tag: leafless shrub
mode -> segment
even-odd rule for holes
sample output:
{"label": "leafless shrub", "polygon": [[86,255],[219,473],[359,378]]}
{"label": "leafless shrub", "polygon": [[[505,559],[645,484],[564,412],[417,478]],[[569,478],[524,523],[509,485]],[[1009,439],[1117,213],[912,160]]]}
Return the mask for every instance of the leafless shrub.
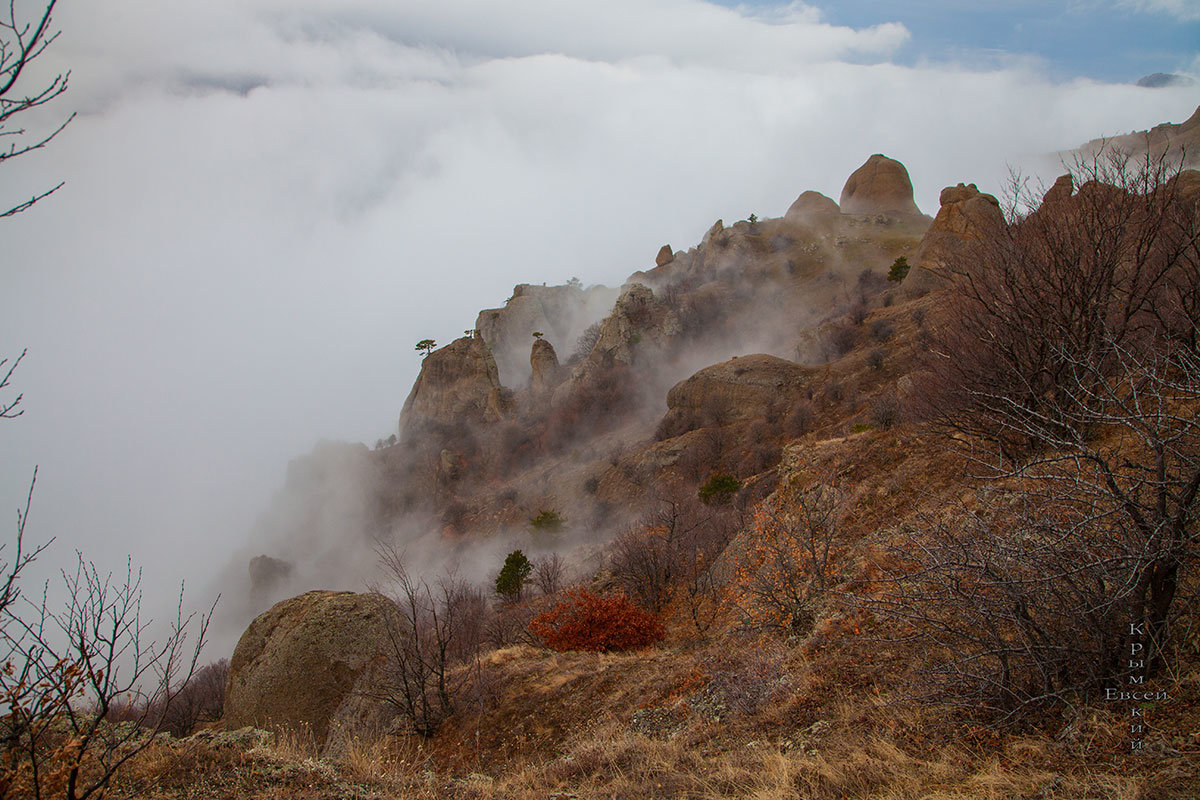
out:
{"label": "leafless shrub", "polygon": [[866,361],[867,365],[872,369],[877,371],[881,370],[886,358],[886,350],[882,348],[874,348],[868,355]]}
{"label": "leafless shrub", "polygon": [[610,552],[611,571],[618,584],[644,607],[659,613],[673,600],[678,601],[698,635],[704,636],[721,610],[721,588],[711,570],[713,562],[721,554],[736,531],[736,513],[732,509],[710,507],[699,502],[694,493],[682,487],[670,487],[656,498],[656,507],[645,515],[638,523],[615,540]]}
{"label": "leafless shrub", "polygon": [[857,327],[863,324],[867,315],[868,310],[865,304],[861,302],[857,302],[852,305],[847,313],[847,317],[851,324]]}
{"label": "leafless shrub", "polygon": [[899,419],[900,410],[899,405],[894,397],[878,397],[871,405],[870,420],[873,425],[884,429],[891,428]]}
{"label": "leafless shrub", "polygon": [[1128,603],[1137,583],[1136,560],[1130,558],[1127,536],[1111,521],[1100,526],[1083,508],[1040,505],[1024,507],[1011,517],[997,522],[963,511],[950,522],[933,522],[916,536],[901,536],[888,547],[904,569],[893,569],[867,605],[895,619],[901,635],[921,646],[925,696],[987,713],[1002,723],[1027,709],[1056,701],[1072,702],[1089,692],[1129,682],[1130,669],[1120,658],[1129,630]]}
{"label": "leafless shrub", "polygon": [[162,729],[177,737],[188,736],[199,724],[215,722],[222,716],[230,665],[226,658],[200,668],[178,688],[174,702],[165,708],[161,705],[149,709],[151,718],[160,718]]}
{"label": "leafless shrub", "polygon": [[889,321],[880,319],[874,321],[870,327],[870,332],[872,337],[876,342],[885,343],[891,339],[895,333],[895,328]]}
{"label": "leafless shrub", "polygon": [[777,645],[764,637],[732,652],[720,653],[709,663],[710,679],[701,692],[702,705],[714,706],[718,709],[733,711],[743,716],[752,717],[760,713],[768,703],[776,699],[789,684],[786,655]]}
{"label": "leafless shrub", "polygon": [[568,363],[572,364],[577,363],[585,359],[591,352],[599,338],[602,325],[602,320],[594,323],[584,330],[577,340],[574,352],[569,358]]}
{"label": "leafless shrub", "polygon": [[841,323],[832,326],[822,331],[821,340],[822,353],[825,361],[831,361],[841,357],[853,350],[858,337],[857,326]]}
{"label": "leafless shrub", "polygon": [[796,403],[789,408],[782,421],[782,433],[786,436],[792,438],[802,436],[811,429],[815,420],[815,411],[811,402],[803,400]]}
{"label": "leafless shrub", "polygon": [[[156,734],[165,728],[167,715],[173,712],[182,689],[193,677],[212,611],[197,619],[184,613],[181,593],[176,615],[161,640],[149,641],[148,631],[153,622],[141,616],[141,573],[128,564],[123,581],[101,573],[79,554],[75,571],[61,573],[66,600],[61,610],[50,606],[45,592],[39,603],[22,598],[0,610],[0,659],[9,666],[0,670],[0,694],[6,707],[3,736],[5,757],[0,767],[0,786],[37,799],[58,793],[72,800],[102,794],[120,768],[148,746]],[[121,710],[125,725],[112,724],[108,716]],[[197,633],[194,645],[188,646],[189,627]]]}
{"label": "leafless shrub", "polygon": [[533,579],[534,584],[543,596],[552,596],[558,594],[563,588],[566,577],[566,565],[563,557],[556,552],[537,559],[534,564]]}
{"label": "leafless shrub", "polygon": [[[0,17],[0,135],[7,144],[0,156],[0,163],[46,147],[75,117],[72,113],[64,122],[47,134],[34,134],[27,138],[27,128],[11,126],[18,114],[39,109],[67,91],[70,72],[43,79],[39,89],[32,87],[22,78],[36,73],[32,65],[58,37],[59,33],[53,29],[52,14],[57,0],[50,0],[41,11],[35,13],[29,21],[19,18],[17,4],[11,3],[7,14]],[[62,182],[0,213],[0,218],[13,216],[24,211],[62,187]]]}
{"label": "leafless shrub", "polygon": [[919,329],[923,329],[925,324],[926,316],[924,309],[918,308],[911,311],[911,317],[913,321]]}
{"label": "leafless shrub", "polygon": [[740,555],[737,567],[740,608],[746,628],[771,631],[789,635],[805,635],[814,624],[822,596],[831,586],[834,548],[845,513],[845,494],[841,488],[836,466],[820,467],[811,464],[800,468],[790,484],[778,489],[774,500],[760,504],[754,514],[754,535]]}
{"label": "leafless shrub", "polygon": [[378,552],[381,565],[387,573],[386,581],[372,588],[392,601],[395,611],[384,620],[387,645],[376,679],[363,693],[395,708],[418,735],[431,737],[444,720],[454,713],[456,698],[470,679],[471,671],[454,669],[476,660],[484,629],[487,607],[481,591],[450,574],[444,575],[432,585],[410,574],[399,551],[391,547],[381,547]]}

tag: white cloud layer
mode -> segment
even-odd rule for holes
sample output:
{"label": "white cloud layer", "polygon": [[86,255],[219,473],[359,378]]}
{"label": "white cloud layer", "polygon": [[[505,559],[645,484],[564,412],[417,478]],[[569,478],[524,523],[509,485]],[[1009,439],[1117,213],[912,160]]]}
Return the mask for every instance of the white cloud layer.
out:
{"label": "white cloud layer", "polygon": [[907,163],[923,210],[935,214],[939,189],[965,179],[995,191],[1010,161],[1191,115],[1194,93],[1091,83],[1050,84],[1028,63],[990,72],[937,63],[905,68],[887,61],[909,36],[899,23],[855,30],[822,24],[813,9],[795,2],[782,13],[740,12],[693,0],[447,0],[439,3],[312,0],[116,0],[65,6],[58,20],[64,32],[40,66],[73,68],[72,91],[43,119],[48,124],[76,107],[82,114],[49,149],[4,166],[3,202],[66,178],[66,188],[25,215],[4,222],[4,290],[0,300],[0,355],[31,350],[16,377],[28,414],[0,427],[0,507],[14,507],[35,462],[43,465],[30,530],[37,538],[60,537],[56,550],[153,563],[157,582],[202,578],[233,550],[282,478],[285,461],[323,437],[370,440],[388,435],[419,365],[412,343],[427,336],[447,342],[472,325],[478,309],[502,304],[516,282],[617,282],[651,263],[659,245],[692,246],[717,217],[779,216],[800,192],[812,187],[836,198],[846,177],[875,151]]}

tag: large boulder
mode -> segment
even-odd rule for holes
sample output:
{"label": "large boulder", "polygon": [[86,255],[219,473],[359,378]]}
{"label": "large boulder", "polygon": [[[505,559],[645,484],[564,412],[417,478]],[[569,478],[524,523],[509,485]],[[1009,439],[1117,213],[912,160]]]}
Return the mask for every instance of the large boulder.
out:
{"label": "large boulder", "polygon": [[781,411],[804,396],[814,371],[773,355],[754,354],[739,357],[704,368],[671,388],[667,395],[668,411],[659,429],[677,435],[699,428],[760,419],[766,416],[769,408],[776,408]]}
{"label": "large boulder", "polygon": [[961,184],[943,189],[939,199],[941,204],[938,214],[916,250],[912,260],[912,270],[902,285],[908,294],[922,294],[937,288],[941,285],[942,272],[950,262],[962,256],[972,244],[994,237],[1004,229],[1005,221],[998,201],[994,196],[980,192],[974,184]]}
{"label": "large boulder", "polygon": [[406,436],[428,427],[455,426],[496,422],[505,417],[511,409],[512,402],[511,393],[501,384],[496,364],[487,345],[480,335],[461,338],[429,354],[423,361],[420,373],[404,405],[400,418],[401,435]]}
{"label": "large boulder", "polygon": [[908,172],[902,163],[881,154],[874,154],[849,177],[841,193],[840,207],[843,214],[906,214],[919,215],[920,211],[913,200],[913,188]]}
{"label": "large boulder", "polygon": [[289,730],[308,737],[324,751],[346,733],[385,725],[391,713],[384,704],[365,702],[361,691],[375,676],[373,669],[387,646],[388,615],[396,613],[388,600],[380,595],[345,592],[313,591],[279,602],[256,618],[240,638],[231,660],[224,714],[224,726],[232,730],[247,726],[275,730]]}

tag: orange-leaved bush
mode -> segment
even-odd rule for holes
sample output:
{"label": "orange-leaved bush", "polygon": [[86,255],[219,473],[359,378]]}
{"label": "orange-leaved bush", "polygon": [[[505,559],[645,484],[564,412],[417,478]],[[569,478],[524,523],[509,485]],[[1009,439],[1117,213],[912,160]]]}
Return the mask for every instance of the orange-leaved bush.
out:
{"label": "orange-leaved bush", "polygon": [[584,589],[568,591],[565,598],[550,610],[535,617],[529,622],[529,631],[554,650],[622,651],[647,646],[662,639],[665,634],[662,624],[654,615],[633,603],[622,594],[596,595]]}

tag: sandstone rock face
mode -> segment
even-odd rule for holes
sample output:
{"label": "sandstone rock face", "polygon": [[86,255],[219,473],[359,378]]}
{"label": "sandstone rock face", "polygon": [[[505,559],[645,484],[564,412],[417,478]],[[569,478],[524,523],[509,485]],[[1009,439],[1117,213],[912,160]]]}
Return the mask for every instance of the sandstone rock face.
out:
{"label": "sandstone rock face", "polygon": [[656,266],[662,266],[672,261],[674,257],[673,252],[669,244],[665,244],[658,252],[655,260]]}
{"label": "sandstone rock face", "polygon": [[656,298],[649,287],[635,283],[625,288],[614,306],[613,311],[602,323],[598,340],[593,349],[593,354],[608,360],[629,364],[635,363],[635,350],[640,346],[663,345],[667,338],[679,332],[678,321],[673,313],[666,305]]}
{"label": "sandstone rock face", "polygon": [[400,433],[405,436],[431,425],[459,425],[463,423],[492,423],[504,418],[511,408],[511,395],[500,383],[496,364],[487,345],[480,336],[461,338],[425,357],[420,373],[404,405],[400,418]]}
{"label": "sandstone rock face", "polygon": [[848,178],[841,194],[840,207],[843,214],[908,214],[919,215],[920,211],[913,200],[913,188],[908,172],[902,163],[880,154],[874,154]]}
{"label": "sandstone rock face", "polygon": [[634,283],[624,288],[610,315],[603,320],[596,343],[586,358],[576,365],[570,377],[555,390],[554,403],[560,402],[574,390],[588,383],[615,365],[632,365],[644,357],[652,357],[662,351],[681,330],[677,316],[668,306],[656,297],[651,289],[644,284]]}
{"label": "sandstone rock face", "polygon": [[561,380],[561,370],[555,349],[551,343],[542,338],[534,340],[530,356],[530,363],[532,371],[531,386],[532,393],[536,396],[541,396],[553,390]]}
{"label": "sandstone rock face", "polygon": [[718,219],[703,236],[701,243],[701,247],[707,245],[713,238],[721,233],[724,230],[723,219]]}
{"label": "sandstone rock face", "polygon": [[788,209],[783,218],[790,222],[803,222],[810,219],[839,214],[841,210],[836,202],[820,193],[813,191],[805,191]]}
{"label": "sandstone rock face", "polygon": [[674,386],[667,394],[668,411],[664,423],[665,429],[681,432],[700,427],[761,418],[769,406],[789,403],[799,398],[806,388],[814,371],[784,359],[764,354],[754,354],[739,357],[707,367]]}
{"label": "sandstone rock face", "polygon": [[1070,198],[1074,191],[1074,183],[1071,174],[1066,174],[1059,177],[1043,197],[1043,206],[1052,205],[1064,202]]}
{"label": "sandstone rock face", "polygon": [[1172,179],[1172,190],[1176,192],[1177,197],[1186,202],[1200,202],[1200,171],[1190,169],[1182,171]]}
{"label": "sandstone rock face", "polygon": [[369,667],[386,646],[386,615],[393,613],[389,602],[379,595],[344,592],[314,591],[280,602],[254,620],[239,640],[231,660],[224,719],[225,728],[253,727],[311,732],[314,741],[325,750],[331,742],[331,729],[377,722],[388,714],[384,706],[367,707],[355,692],[369,676]]}
{"label": "sandstone rock face", "polygon": [[617,290],[602,286],[594,286],[584,289],[578,285],[543,286],[523,284],[514,287],[513,295],[502,308],[482,310],[477,318],[476,329],[494,356],[501,382],[506,386],[518,388],[531,378],[528,356],[532,332],[541,331],[550,340],[569,352],[584,329],[607,314],[619,294]]}
{"label": "sandstone rock face", "polygon": [[912,260],[912,270],[902,285],[907,294],[920,294],[937,288],[942,284],[938,274],[948,261],[962,254],[970,243],[988,239],[1003,230],[1005,222],[998,200],[993,195],[981,193],[974,184],[966,185],[961,183],[956,186],[944,188],[940,196],[941,207],[934,221],[920,243]]}

